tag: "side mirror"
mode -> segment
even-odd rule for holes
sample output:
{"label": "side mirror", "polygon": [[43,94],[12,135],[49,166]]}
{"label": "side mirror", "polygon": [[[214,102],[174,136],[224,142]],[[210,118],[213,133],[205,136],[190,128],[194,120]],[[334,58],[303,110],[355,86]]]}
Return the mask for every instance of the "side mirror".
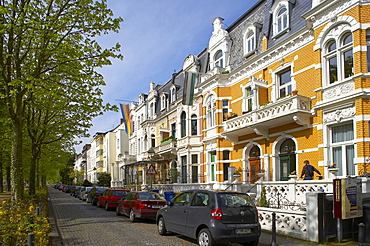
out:
{"label": "side mirror", "polygon": [[173,206],[174,202],[173,204],[173,201],[168,201],[167,200],[166,205],[170,207]]}

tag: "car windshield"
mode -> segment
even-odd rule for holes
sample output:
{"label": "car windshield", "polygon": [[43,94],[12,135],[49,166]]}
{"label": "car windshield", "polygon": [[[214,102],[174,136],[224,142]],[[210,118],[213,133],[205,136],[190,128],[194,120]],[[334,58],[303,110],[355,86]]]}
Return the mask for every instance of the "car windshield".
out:
{"label": "car windshield", "polygon": [[139,193],[138,196],[138,200],[163,200],[163,199],[159,194],[155,193]]}
{"label": "car windshield", "polygon": [[129,191],[125,191],[115,190],[117,191],[113,191],[113,196],[125,196],[128,192]]}
{"label": "car windshield", "polygon": [[254,205],[249,196],[245,194],[229,193],[225,193],[223,194],[218,194],[218,198],[221,207],[233,207],[250,206],[254,207]]}

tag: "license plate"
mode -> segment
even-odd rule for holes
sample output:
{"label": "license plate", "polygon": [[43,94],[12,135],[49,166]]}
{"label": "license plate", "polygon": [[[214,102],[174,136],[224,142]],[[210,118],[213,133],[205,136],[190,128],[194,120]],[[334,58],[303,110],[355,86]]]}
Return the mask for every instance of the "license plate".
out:
{"label": "license plate", "polygon": [[245,228],[247,229],[235,229],[235,234],[250,234],[251,233],[251,229],[249,228]]}
{"label": "license plate", "polygon": [[162,208],[164,206],[160,205],[151,205],[151,208]]}

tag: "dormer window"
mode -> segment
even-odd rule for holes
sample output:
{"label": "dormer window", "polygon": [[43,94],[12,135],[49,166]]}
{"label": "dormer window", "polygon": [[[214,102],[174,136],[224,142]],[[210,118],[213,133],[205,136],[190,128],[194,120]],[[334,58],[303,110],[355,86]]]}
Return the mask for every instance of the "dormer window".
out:
{"label": "dormer window", "polygon": [[161,110],[165,110],[166,108],[166,95],[164,94],[162,94],[161,99]]}
{"label": "dormer window", "polygon": [[246,36],[246,41],[245,45],[246,49],[246,54],[250,53],[251,52],[255,49],[255,33],[253,31],[249,31]]}
{"label": "dormer window", "polygon": [[150,103],[149,111],[149,115],[152,119],[154,117],[155,113],[155,102],[151,102],[153,103]]}
{"label": "dormer window", "polygon": [[282,1],[276,1],[272,9],[273,17],[273,35],[276,36],[284,33],[289,29],[290,23],[289,2],[294,2],[290,0],[289,1],[285,0],[280,0]]}
{"label": "dormer window", "polygon": [[170,98],[171,102],[172,103],[176,101],[176,90],[175,86],[173,86],[170,91],[171,93],[171,100]]}
{"label": "dormer window", "polygon": [[282,7],[279,11],[277,17],[277,33],[279,33],[281,32],[288,27],[288,11],[286,7]]}
{"label": "dormer window", "polygon": [[224,64],[223,66],[223,55],[222,50],[220,50],[215,54],[214,61],[215,67],[218,67],[223,68]]}

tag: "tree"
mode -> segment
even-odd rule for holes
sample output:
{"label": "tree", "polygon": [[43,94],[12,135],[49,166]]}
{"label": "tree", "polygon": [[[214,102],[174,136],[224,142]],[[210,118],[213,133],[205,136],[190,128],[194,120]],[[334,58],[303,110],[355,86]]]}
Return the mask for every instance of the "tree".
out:
{"label": "tree", "polygon": [[[111,64],[109,58],[122,58],[119,53],[119,44],[109,49],[102,49],[95,39],[98,35],[104,35],[111,31],[118,32],[121,18],[114,18],[111,10],[107,8],[106,0],[0,0],[0,74],[0,83],[5,92],[0,96],[6,100],[7,112],[11,120],[12,130],[12,161],[11,166],[12,200],[23,199],[24,190],[23,183],[23,135],[25,124],[25,117],[35,108],[40,111],[40,107],[31,107],[33,100],[40,98],[47,100],[53,100],[53,104],[48,108],[50,114],[54,109],[54,102],[58,102],[56,110],[60,110],[63,104],[74,111],[63,111],[71,122],[77,123],[78,136],[84,136],[84,130],[90,126],[92,118],[101,114],[108,109],[110,105],[103,105],[101,86],[105,85],[103,78],[95,69],[102,66]],[[63,119],[60,113],[51,124]],[[78,113],[87,117],[79,117]],[[61,132],[55,134],[60,137]]]}
{"label": "tree", "polygon": [[111,177],[110,173],[102,172],[103,173],[99,173],[98,180],[98,185],[106,187],[110,187]]}

